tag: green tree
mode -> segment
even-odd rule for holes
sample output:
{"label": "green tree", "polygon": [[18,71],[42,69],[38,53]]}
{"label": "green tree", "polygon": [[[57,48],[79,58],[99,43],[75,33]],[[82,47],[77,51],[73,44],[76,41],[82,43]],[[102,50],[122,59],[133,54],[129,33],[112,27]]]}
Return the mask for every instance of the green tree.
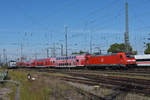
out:
{"label": "green tree", "polygon": [[150,43],[147,43],[146,46],[146,50],[145,48],[144,54],[150,54]]}
{"label": "green tree", "polygon": [[[114,44],[113,43],[107,51],[108,52],[116,53],[121,52],[125,52],[126,47],[124,43],[119,44],[117,43]],[[129,45],[129,52],[133,54],[137,54],[137,51],[133,51],[132,47]]]}

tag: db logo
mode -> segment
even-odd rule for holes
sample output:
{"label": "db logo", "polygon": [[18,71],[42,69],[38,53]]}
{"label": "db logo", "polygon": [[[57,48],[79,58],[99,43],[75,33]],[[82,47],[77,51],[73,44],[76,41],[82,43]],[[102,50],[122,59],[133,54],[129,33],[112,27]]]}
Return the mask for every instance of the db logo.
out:
{"label": "db logo", "polygon": [[101,62],[104,62],[104,59],[102,57]]}

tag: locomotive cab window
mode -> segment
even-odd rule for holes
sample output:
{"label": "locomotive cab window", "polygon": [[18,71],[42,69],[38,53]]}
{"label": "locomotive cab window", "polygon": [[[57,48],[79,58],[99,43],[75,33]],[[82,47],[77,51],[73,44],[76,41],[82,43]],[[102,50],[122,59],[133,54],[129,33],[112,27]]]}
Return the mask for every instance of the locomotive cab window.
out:
{"label": "locomotive cab window", "polygon": [[134,58],[134,56],[132,55],[126,55],[127,58]]}
{"label": "locomotive cab window", "polygon": [[79,62],[79,59],[75,60],[78,62]]}

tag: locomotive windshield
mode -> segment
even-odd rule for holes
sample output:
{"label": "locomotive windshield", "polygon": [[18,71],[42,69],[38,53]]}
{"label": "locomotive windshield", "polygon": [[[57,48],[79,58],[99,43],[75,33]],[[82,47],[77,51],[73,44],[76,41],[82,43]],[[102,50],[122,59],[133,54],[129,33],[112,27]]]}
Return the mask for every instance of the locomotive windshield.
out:
{"label": "locomotive windshield", "polygon": [[134,58],[134,56],[132,55],[126,55],[127,58]]}

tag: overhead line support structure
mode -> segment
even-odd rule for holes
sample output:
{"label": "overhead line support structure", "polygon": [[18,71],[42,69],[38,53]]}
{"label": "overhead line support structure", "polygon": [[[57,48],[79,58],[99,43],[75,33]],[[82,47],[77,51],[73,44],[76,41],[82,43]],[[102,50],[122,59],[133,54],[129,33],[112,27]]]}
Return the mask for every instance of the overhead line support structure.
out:
{"label": "overhead line support structure", "polygon": [[125,9],[126,7],[125,12],[125,28],[126,30],[124,34],[125,42],[125,48],[126,46],[125,51],[128,55],[129,51],[129,45],[130,47],[129,38],[129,32],[128,19],[128,3],[126,1],[125,5]]}

